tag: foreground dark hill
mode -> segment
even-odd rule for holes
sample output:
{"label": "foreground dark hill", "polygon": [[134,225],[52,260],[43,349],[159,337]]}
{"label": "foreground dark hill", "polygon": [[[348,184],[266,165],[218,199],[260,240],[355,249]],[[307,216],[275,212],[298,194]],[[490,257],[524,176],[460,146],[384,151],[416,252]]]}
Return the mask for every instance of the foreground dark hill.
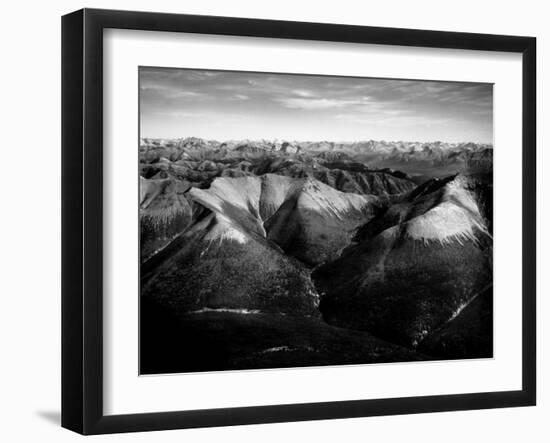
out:
{"label": "foreground dark hill", "polygon": [[418,347],[419,351],[437,358],[453,359],[476,358],[485,358],[493,355],[493,287],[491,286],[476,296],[446,323],[423,340]]}
{"label": "foreground dark hill", "polygon": [[358,244],[345,250],[340,258],[316,269],[313,278],[321,297],[320,309],[327,322],[343,327],[365,330],[387,340],[409,346],[416,346],[427,336],[447,322],[492,282],[492,239],[485,220],[471,191],[468,178],[460,176],[431,182],[411,193],[408,199],[389,208],[387,212],[372,220],[357,235]]}
{"label": "foreground dark hill", "polygon": [[206,310],[195,313],[179,313],[145,299],[142,303],[140,370],[142,374],[274,368],[411,361],[425,360],[429,357],[376,338],[366,332],[343,329],[328,325],[317,318],[264,313],[245,313]]}

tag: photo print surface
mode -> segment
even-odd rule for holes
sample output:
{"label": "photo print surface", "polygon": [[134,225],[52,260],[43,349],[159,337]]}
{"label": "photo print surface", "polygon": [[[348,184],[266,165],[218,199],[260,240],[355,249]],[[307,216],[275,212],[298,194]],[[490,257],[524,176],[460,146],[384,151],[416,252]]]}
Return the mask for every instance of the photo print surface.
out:
{"label": "photo print surface", "polygon": [[493,84],[146,67],[139,67],[140,374],[149,374],[485,358],[493,357],[493,212]]}

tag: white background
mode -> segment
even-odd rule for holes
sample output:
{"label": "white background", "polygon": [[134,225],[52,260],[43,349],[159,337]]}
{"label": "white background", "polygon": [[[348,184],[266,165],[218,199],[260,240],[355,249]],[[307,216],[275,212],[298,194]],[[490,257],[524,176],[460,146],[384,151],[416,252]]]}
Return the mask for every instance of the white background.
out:
{"label": "white background", "polygon": [[[161,1],[90,1],[86,3],[76,1],[24,2],[3,4],[1,83],[0,107],[2,127],[3,167],[1,172],[3,213],[2,222],[2,288],[0,314],[0,343],[2,351],[0,370],[0,436],[3,441],[71,441],[84,438],[58,427],[60,386],[60,39],[60,15],[83,6],[282,19],[430,29],[528,35],[538,36],[539,203],[549,194],[548,179],[541,176],[550,174],[548,156],[542,156],[543,138],[546,134],[543,122],[550,122],[550,97],[541,80],[550,75],[550,31],[543,1],[495,2],[466,1],[450,3],[431,1],[354,2],[341,0],[324,5],[320,2],[291,1],[263,2],[230,1],[175,2]],[[472,440],[545,442],[550,438],[550,386],[546,376],[550,368],[548,344],[550,325],[542,321],[549,304],[544,298],[550,283],[548,272],[550,247],[548,235],[539,230],[539,275],[539,301],[539,407],[446,413],[200,430],[177,431],[97,437],[93,440],[138,441],[271,441],[275,442],[308,440],[383,441],[461,442]],[[539,226],[550,223],[549,205],[539,207]],[[509,177],[519,183],[520,177]]]}

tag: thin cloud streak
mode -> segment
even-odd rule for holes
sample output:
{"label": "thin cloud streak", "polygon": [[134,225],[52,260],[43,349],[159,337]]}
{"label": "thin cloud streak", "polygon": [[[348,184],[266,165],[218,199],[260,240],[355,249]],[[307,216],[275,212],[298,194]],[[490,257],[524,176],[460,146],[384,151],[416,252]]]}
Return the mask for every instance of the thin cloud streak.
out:
{"label": "thin cloud streak", "polygon": [[360,99],[356,100],[352,99],[318,98],[298,98],[289,97],[285,98],[280,98],[274,99],[289,108],[308,110],[323,109],[333,109],[345,107],[351,107],[367,103],[367,99]]}

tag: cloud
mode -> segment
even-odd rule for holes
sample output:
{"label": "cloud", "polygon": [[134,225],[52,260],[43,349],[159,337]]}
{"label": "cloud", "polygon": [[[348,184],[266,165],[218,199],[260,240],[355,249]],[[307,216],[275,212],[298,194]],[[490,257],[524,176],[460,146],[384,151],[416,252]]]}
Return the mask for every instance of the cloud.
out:
{"label": "cloud", "polygon": [[144,98],[151,100],[179,99],[200,101],[198,100],[206,100],[210,98],[210,95],[204,92],[192,91],[193,90],[179,88],[166,85],[153,85],[143,84],[139,86]]}
{"label": "cloud", "polygon": [[307,110],[321,110],[337,108],[341,108],[353,106],[364,105],[368,103],[368,98],[354,99],[323,98],[304,98],[287,97],[283,98],[277,98],[274,100],[289,108]]}
{"label": "cloud", "polygon": [[207,94],[190,91],[183,91],[179,90],[181,91],[172,91],[172,92],[171,96],[175,98],[191,98],[195,99],[202,98],[200,99],[208,98]]}
{"label": "cloud", "polygon": [[165,117],[178,118],[202,118],[211,117],[210,115],[205,113],[188,111],[176,110],[159,110],[153,113],[159,116]]}
{"label": "cloud", "polygon": [[317,95],[313,92],[308,90],[300,89],[296,89],[291,92],[295,95],[306,98],[314,97]]}

